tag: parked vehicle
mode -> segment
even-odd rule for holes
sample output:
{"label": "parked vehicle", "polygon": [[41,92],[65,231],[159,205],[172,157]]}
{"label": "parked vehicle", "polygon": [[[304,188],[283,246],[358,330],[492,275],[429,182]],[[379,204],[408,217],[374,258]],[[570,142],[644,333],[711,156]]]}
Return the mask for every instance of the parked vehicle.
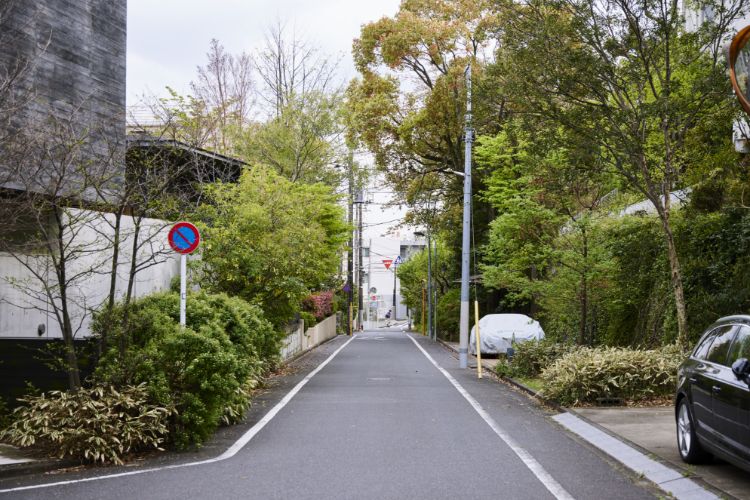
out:
{"label": "parked vehicle", "polygon": [[[522,314],[489,314],[479,319],[481,351],[482,354],[506,354],[514,342],[519,343],[531,340],[542,340],[545,336],[544,332],[538,321]],[[476,326],[473,326],[470,331],[469,348],[470,354],[475,355],[476,349],[475,334]]]}
{"label": "parked vehicle", "polygon": [[750,360],[750,315],[723,317],[706,330],[687,360],[678,369],[678,387],[675,402],[678,447],[682,459],[688,463],[699,463],[714,454],[750,472]]}

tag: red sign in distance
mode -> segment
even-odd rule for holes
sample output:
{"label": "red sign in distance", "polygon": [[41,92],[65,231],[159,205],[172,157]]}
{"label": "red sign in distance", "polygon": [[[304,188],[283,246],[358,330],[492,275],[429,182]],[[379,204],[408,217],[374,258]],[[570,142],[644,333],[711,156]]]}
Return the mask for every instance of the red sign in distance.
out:
{"label": "red sign in distance", "polygon": [[173,250],[181,254],[189,254],[196,250],[200,243],[200,234],[196,226],[188,222],[177,222],[171,229],[168,235],[168,241]]}
{"label": "red sign in distance", "polygon": [[388,270],[393,262],[393,260],[391,259],[383,259],[382,261],[386,269],[387,270]]}

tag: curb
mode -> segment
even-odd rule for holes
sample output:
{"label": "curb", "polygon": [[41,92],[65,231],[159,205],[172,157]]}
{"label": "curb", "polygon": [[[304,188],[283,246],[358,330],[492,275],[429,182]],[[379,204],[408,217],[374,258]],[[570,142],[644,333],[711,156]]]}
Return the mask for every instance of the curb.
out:
{"label": "curb", "polygon": [[[691,471],[665,459],[620,435],[587,418],[574,409],[570,408],[563,408],[564,411],[572,415],[591,426],[626,445],[656,462],[683,475],[686,478],[698,484],[706,490],[728,500],[741,500],[736,497],[706,482],[703,477],[694,473],[690,473]],[[617,460],[616,456],[611,458]]]}
{"label": "curb", "polygon": [[80,466],[85,464],[76,461],[61,459],[48,459],[36,460],[29,462],[25,462],[0,466],[0,479],[7,479],[22,476],[36,474],[41,474],[67,468]]}
{"label": "curb", "polygon": [[[495,371],[482,367],[484,371],[489,372],[491,377],[498,381],[514,387],[546,405],[580,420],[584,423],[603,433],[663,467],[683,476],[689,471],[665,460],[640,446],[586,418],[573,409],[564,407],[555,401],[540,396],[538,392],[531,388],[512,378],[498,375]],[[693,497],[695,490],[686,491],[684,496],[677,491],[671,492],[664,489],[664,485],[649,478],[643,477],[655,487],[671,495],[676,493],[675,498],[715,498],[711,495],[730,500],[738,500],[737,498],[721,490],[706,482],[701,476],[692,475],[682,480],[689,481],[704,490],[706,495]],[[608,458],[615,461],[635,474],[639,473],[624,463],[616,456],[598,445],[585,436],[574,431],[553,418],[552,420],[566,430],[566,432],[571,432],[601,453],[605,454]],[[437,339],[439,344],[452,353],[458,353],[454,347],[441,339]]]}

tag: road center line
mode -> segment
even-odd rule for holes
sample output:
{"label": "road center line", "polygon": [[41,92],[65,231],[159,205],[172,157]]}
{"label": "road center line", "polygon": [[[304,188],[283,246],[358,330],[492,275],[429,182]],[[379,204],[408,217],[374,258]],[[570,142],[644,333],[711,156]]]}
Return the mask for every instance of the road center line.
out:
{"label": "road center line", "polygon": [[573,498],[543,467],[534,457],[510,436],[507,432],[503,430],[473,396],[471,396],[448,371],[441,367],[412,336],[407,334],[408,337],[424,355],[449,381],[456,389],[469,403],[495,433],[521,460],[554,497],[560,500],[572,500]]}
{"label": "road center line", "polygon": [[304,378],[271,409],[267,414],[240,437],[237,441],[218,457],[200,461],[125,472],[72,480],[26,486],[0,490],[0,493],[5,493],[67,485],[129,476],[153,472],[216,463],[233,457],[279,413],[305,385],[351,342],[358,336],[354,335]]}

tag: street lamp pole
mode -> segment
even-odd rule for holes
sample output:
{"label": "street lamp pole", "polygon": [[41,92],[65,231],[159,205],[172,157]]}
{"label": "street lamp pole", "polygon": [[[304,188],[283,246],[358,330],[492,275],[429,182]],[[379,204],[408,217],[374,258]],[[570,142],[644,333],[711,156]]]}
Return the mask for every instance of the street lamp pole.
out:
{"label": "street lamp pole", "polygon": [[465,120],[465,157],[463,203],[462,265],[461,280],[460,311],[459,340],[459,367],[463,369],[468,368],[468,344],[469,322],[469,286],[470,252],[471,195],[472,188],[471,181],[471,161],[473,136],[472,123],[471,90],[471,64],[469,64],[465,72],[467,91],[467,106]]}

